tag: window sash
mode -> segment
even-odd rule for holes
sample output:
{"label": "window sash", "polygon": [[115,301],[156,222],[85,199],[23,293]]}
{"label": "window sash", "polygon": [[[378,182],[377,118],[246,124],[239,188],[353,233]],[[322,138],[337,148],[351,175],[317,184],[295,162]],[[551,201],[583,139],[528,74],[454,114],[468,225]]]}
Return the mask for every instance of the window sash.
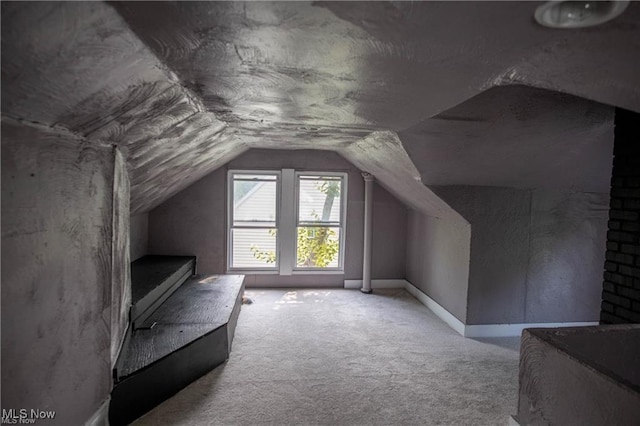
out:
{"label": "window sash", "polygon": [[[334,227],[341,226],[344,222],[346,203],[345,191],[346,181],[346,173],[318,172],[305,172],[301,171],[296,173],[295,186],[295,214],[296,226],[327,226]],[[326,220],[319,219],[315,220],[306,219],[301,219],[300,198],[301,189],[300,184],[301,181],[318,181],[339,182],[340,186],[340,192],[336,198],[339,202],[338,211],[338,221],[330,218]]]}
{"label": "window sash", "polygon": [[[344,266],[345,236],[344,228],[346,205],[346,196],[347,174],[342,172],[322,172],[298,171],[295,175],[295,211],[294,215],[295,221],[295,253],[296,257],[293,267],[293,271],[328,271],[343,270]],[[337,266],[328,266],[324,267],[312,266],[302,266],[298,265],[297,253],[298,251],[298,233],[300,228],[336,228],[339,234],[338,240]],[[336,198],[339,202],[338,220],[301,220],[300,215],[300,183],[303,181],[316,181],[339,182],[340,187],[340,191]]]}
{"label": "window sash", "polygon": [[[279,200],[280,196],[280,172],[275,170],[261,171],[230,170],[228,173],[228,182],[227,189],[228,193],[227,200],[228,207],[227,212],[228,217],[227,244],[227,269],[231,271],[247,270],[248,271],[277,271],[279,268],[280,258],[280,254],[279,250],[280,242],[279,232],[280,212]],[[236,210],[236,194],[234,188],[236,182],[254,182],[275,183],[274,205],[275,203],[274,220],[236,220],[235,216]],[[234,230],[252,230],[256,231],[265,230],[275,230],[275,263],[255,266],[246,266],[238,265],[234,256],[235,249],[234,242]]]}

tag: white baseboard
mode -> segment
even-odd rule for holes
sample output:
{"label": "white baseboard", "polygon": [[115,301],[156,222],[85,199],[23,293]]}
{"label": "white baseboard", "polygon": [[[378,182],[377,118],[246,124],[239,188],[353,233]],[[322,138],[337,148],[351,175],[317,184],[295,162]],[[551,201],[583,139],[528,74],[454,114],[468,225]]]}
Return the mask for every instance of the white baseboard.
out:
{"label": "white baseboard", "polygon": [[407,281],[405,281],[405,290],[417,299],[454,330],[464,336],[465,330],[465,324],[463,323],[452,314],[416,287]]}
{"label": "white baseboard", "polygon": [[110,397],[103,402],[103,403],[87,422],[86,421],[85,426],[109,426],[108,415],[109,411]]}
{"label": "white baseboard", "polygon": [[547,328],[570,327],[581,327],[598,325],[598,322],[568,322],[564,323],[529,323],[507,324],[466,325],[464,337],[479,338],[504,337],[512,337],[521,336],[523,330],[527,328]]}
{"label": "white baseboard", "polygon": [[524,328],[543,328],[574,327],[591,326],[598,325],[598,322],[577,322],[555,323],[533,323],[499,324],[466,325],[443,307],[424,293],[419,289],[407,281],[405,281],[405,290],[421,302],[437,316],[462,336],[472,338],[513,337],[520,337]]}
{"label": "white baseboard", "polygon": [[[406,280],[402,279],[376,279],[371,282],[372,289],[377,289],[400,288],[405,288]],[[360,289],[362,286],[362,280],[344,280],[344,289]]]}

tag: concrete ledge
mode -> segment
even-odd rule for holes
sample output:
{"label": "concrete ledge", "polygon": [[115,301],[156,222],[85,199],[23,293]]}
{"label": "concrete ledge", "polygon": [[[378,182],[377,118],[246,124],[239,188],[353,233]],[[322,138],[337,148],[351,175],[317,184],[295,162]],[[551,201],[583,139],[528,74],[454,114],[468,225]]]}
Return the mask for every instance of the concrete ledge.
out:
{"label": "concrete ledge", "polygon": [[110,398],[107,398],[101,405],[98,409],[85,424],[84,426],[109,426],[108,415],[109,414]]}
{"label": "concrete ledge", "polygon": [[522,425],[544,424],[559,425],[626,425],[637,424],[640,414],[640,371],[637,367],[640,350],[640,325],[627,325],[556,329],[526,329],[522,337],[519,378],[519,398],[517,418]]}

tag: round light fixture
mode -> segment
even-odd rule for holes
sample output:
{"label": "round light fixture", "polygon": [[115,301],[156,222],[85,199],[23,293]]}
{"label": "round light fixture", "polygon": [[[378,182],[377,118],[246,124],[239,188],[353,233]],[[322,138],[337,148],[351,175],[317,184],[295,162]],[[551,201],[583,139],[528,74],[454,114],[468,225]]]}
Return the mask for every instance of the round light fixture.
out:
{"label": "round light fixture", "polygon": [[540,24],[547,27],[556,28],[583,28],[598,25],[613,19],[621,14],[628,7],[629,0],[599,1],[550,1],[538,7],[535,12],[535,20]]}

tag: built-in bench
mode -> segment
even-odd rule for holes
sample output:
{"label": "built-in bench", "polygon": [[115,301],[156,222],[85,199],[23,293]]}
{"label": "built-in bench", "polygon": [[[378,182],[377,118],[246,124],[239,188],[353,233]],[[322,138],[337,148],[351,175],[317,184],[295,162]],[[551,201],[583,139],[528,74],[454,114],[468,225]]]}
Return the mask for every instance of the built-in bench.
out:
{"label": "built-in bench", "polygon": [[170,256],[148,255],[134,261],[131,265],[132,304],[130,317],[132,326],[136,329],[175,291],[191,276],[196,273],[196,258],[192,256]]}
{"label": "built-in bench", "polygon": [[[234,332],[241,306],[244,287],[244,277],[240,275],[191,275],[178,284],[187,270],[194,271],[195,258],[150,256],[132,264],[132,282],[135,267],[138,281],[144,283],[147,293],[143,294],[140,286],[131,290],[134,303],[147,299],[137,312],[144,313],[136,317],[135,328],[131,326],[114,369],[114,388],[111,395],[109,420],[111,425],[124,425],[134,420],[228,359]],[[150,274],[145,277],[140,272],[146,271]],[[162,298],[163,302],[157,303],[158,298]]]}

